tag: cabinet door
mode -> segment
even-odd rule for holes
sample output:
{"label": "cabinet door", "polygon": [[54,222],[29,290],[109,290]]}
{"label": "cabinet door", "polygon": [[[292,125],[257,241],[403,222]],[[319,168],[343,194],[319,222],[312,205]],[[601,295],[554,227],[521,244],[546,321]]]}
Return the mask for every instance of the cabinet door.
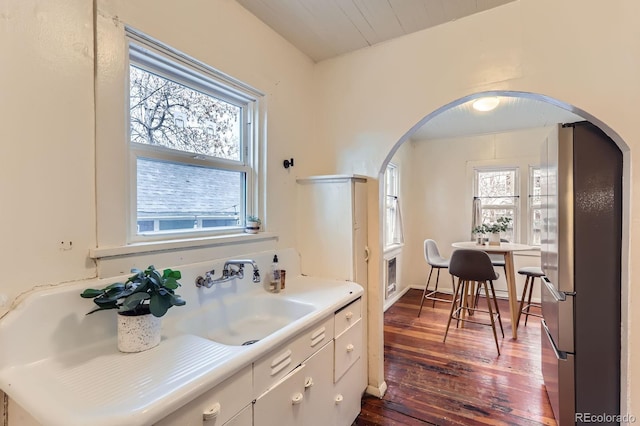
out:
{"label": "cabinet door", "polygon": [[304,391],[305,393],[305,364],[298,367],[286,376],[277,384],[258,398],[254,405],[254,426],[299,426],[304,424],[305,414]]}
{"label": "cabinet door", "polygon": [[334,407],[333,383],[332,376],[334,343],[332,341],[311,357],[305,361],[305,388],[304,395],[305,413],[304,426],[324,426],[328,424],[327,417]]}
{"label": "cabinet door", "polygon": [[362,383],[363,359],[358,359],[347,371],[335,385],[333,395],[334,406],[332,410],[333,418],[323,424],[330,424],[334,426],[351,426],[361,410],[361,401],[364,390]]}
{"label": "cabinet door", "polygon": [[251,402],[252,376],[252,367],[248,367],[220,384],[184,406],[155,424],[155,426],[219,426],[224,424],[238,413]]}
{"label": "cabinet door", "polygon": [[[253,416],[252,405],[249,405],[243,409],[240,413],[223,425],[225,426],[253,426]],[[210,426],[205,421],[204,426]]]}

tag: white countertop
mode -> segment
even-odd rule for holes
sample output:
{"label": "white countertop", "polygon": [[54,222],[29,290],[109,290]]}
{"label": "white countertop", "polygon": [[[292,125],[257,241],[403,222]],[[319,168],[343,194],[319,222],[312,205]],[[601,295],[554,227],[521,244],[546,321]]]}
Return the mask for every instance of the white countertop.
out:
{"label": "white countertop", "polygon": [[[159,346],[144,352],[129,354],[117,352],[116,337],[112,336],[92,345],[76,347],[31,360],[26,355],[24,363],[15,362],[20,356],[7,357],[14,362],[8,365],[0,365],[0,388],[40,422],[48,426],[128,426],[152,424],[184,405],[298,333],[326,317],[345,304],[363,295],[363,288],[356,283],[299,276],[287,278],[287,289],[273,297],[288,298],[314,305],[315,310],[250,346],[227,346],[193,335],[176,333],[171,327],[163,327],[163,340]],[[20,322],[11,317],[4,329],[0,327],[0,338],[3,332],[16,334],[16,330],[8,330],[7,327],[19,327]],[[28,300],[25,307],[14,314],[31,315]]]}

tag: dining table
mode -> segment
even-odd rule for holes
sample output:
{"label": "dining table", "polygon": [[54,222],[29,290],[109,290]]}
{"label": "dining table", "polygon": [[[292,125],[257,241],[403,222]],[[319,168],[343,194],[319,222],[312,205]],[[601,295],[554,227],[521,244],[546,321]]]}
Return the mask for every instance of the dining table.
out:
{"label": "dining table", "polygon": [[518,309],[519,311],[517,296],[513,253],[517,251],[525,251],[535,249],[532,246],[524,244],[505,242],[500,242],[499,245],[479,244],[474,241],[464,241],[462,242],[456,242],[452,243],[452,247],[460,249],[469,249],[483,251],[489,254],[503,254],[505,261],[505,268],[506,274],[505,278],[507,286],[510,315],[512,327],[512,338],[517,340],[517,329]]}

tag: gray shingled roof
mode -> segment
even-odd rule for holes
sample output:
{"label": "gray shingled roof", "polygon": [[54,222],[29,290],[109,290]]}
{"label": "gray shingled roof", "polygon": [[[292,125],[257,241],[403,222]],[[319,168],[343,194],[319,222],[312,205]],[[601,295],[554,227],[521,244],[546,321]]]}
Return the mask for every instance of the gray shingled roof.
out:
{"label": "gray shingled roof", "polygon": [[242,188],[244,177],[241,173],[195,166],[139,158],[137,165],[137,208],[138,216],[145,216],[179,214],[208,215],[213,214],[230,215],[240,211]]}

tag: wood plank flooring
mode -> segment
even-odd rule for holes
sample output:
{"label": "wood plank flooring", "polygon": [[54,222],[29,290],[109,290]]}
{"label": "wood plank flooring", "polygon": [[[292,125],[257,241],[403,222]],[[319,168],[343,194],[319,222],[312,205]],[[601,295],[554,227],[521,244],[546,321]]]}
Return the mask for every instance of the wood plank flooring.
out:
{"label": "wood plank flooring", "polygon": [[[431,301],[426,301],[420,318],[417,317],[422,291],[413,289],[409,291],[384,314],[385,379],[389,389],[382,399],[365,395],[362,402],[362,412],[353,424],[358,426],[433,425],[556,425],[543,383],[540,367],[540,319],[530,316],[526,328],[522,317],[517,340],[512,339],[507,300],[500,300],[499,305],[504,327],[505,337],[498,336],[501,355],[497,355],[491,327],[467,323],[464,328],[455,328],[455,322],[452,323],[446,343],[442,342],[450,307],[448,303],[436,302],[434,309]],[[481,299],[480,307],[486,303]]]}

